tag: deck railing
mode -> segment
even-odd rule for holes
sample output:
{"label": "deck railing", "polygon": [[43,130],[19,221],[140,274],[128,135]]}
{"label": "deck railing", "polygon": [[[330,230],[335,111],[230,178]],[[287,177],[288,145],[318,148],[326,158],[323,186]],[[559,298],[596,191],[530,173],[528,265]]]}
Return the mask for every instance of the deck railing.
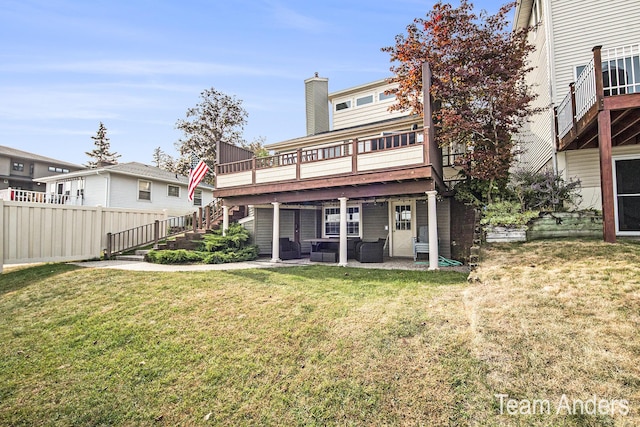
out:
{"label": "deck railing", "polygon": [[626,46],[603,50],[602,55],[604,94],[605,96],[629,94],[640,92],[640,43]]}
{"label": "deck railing", "polygon": [[73,196],[66,194],[50,194],[43,192],[25,190],[10,188],[0,190],[0,199],[2,200],[35,203],[61,204],[72,205],[82,205],[82,196]]}
{"label": "deck railing", "polygon": [[216,173],[220,175],[229,174],[306,163],[328,160],[344,157],[391,150],[424,143],[424,135],[422,131],[412,131],[410,132],[396,133],[360,139],[351,139],[308,149],[302,149],[292,152],[278,154],[273,156],[259,157],[251,159],[216,165]]}
{"label": "deck railing", "polygon": [[590,62],[586,66],[578,78],[575,87],[575,101],[576,115],[575,113],[576,120],[580,120],[596,102],[597,98],[596,89],[595,66],[593,57]]}
{"label": "deck railing", "polygon": [[573,126],[573,116],[572,94],[570,91],[565,97],[557,108],[557,116],[558,136],[561,138],[568,134]]}

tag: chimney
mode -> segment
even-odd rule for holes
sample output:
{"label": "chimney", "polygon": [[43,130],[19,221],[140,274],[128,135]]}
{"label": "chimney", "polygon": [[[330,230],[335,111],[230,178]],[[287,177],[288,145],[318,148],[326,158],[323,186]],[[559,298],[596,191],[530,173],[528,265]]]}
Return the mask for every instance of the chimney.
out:
{"label": "chimney", "polygon": [[306,123],[307,131],[308,136],[328,131],[330,130],[329,119],[328,80],[329,79],[319,77],[317,71],[314,77],[305,80]]}

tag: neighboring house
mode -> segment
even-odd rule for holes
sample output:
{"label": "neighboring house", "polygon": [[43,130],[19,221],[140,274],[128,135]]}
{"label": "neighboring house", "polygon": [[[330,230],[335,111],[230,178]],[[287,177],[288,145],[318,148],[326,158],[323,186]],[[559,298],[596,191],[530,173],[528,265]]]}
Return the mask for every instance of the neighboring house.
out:
{"label": "neighboring house", "polygon": [[384,93],[392,87],[383,80],[328,94],[328,79],[316,76],[305,81],[307,124],[307,136],[268,145],[274,156],[243,159],[227,158],[222,149],[216,169],[216,197],[220,198],[227,211],[234,206],[249,206],[249,217],[242,222],[252,233],[261,253],[270,255],[277,261],[279,257],[278,239],[285,237],[301,244],[303,254],[312,251],[313,240],[328,239],[339,241],[339,263],[345,265],[347,258],[347,250],[352,240],[385,240],[385,254],[392,257],[413,257],[413,238],[431,242],[430,268],[437,268],[438,248],[441,255],[450,256],[453,231],[450,220],[451,198],[442,179],[441,151],[435,142],[430,121],[407,113],[388,111],[396,98]]}
{"label": "neighboring house", "polygon": [[0,146],[0,190],[4,190],[10,188],[18,190],[44,192],[46,187],[39,182],[35,182],[39,178],[55,174],[65,174],[83,169],[83,166],[50,158],[36,154],[5,146]]}
{"label": "neighboring house", "polygon": [[527,78],[538,94],[536,106],[543,108],[543,113],[536,115],[522,130],[519,137],[523,151],[519,164],[532,170],[552,168],[563,173],[566,178],[579,178],[582,183],[582,207],[602,209],[604,220],[604,237],[606,241],[614,242],[617,235],[640,235],[640,70],[640,35],[638,31],[640,19],[640,2],[621,0],[602,1],[590,0],[519,0],[514,20],[514,28],[537,25],[530,38],[536,49],[529,59],[535,68]]}
{"label": "neighboring house", "polygon": [[46,184],[46,191],[51,200],[59,200],[66,204],[88,206],[97,206],[157,211],[166,209],[169,216],[177,216],[192,213],[197,208],[213,202],[213,186],[202,183],[198,186],[193,201],[189,201],[187,196],[188,178],[159,168],[135,162],[129,162],[73,172],[60,176],[41,177],[38,181]]}

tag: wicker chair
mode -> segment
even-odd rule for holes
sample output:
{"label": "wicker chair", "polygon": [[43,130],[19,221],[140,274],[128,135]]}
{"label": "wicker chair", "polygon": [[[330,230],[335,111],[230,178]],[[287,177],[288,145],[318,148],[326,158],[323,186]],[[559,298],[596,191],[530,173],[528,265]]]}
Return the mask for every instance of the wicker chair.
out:
{"label": "wicker chair", "polygon": [[383,263],[383,251],[384,247],[385,239],[379,239],[378,241],[372,242],[361,241],[356,244],[356,258],[359,262],[364,263]]}
{"label": "wicker chair", "polygon": [[292,241],[288,238],[284,237],[279,239],[279,243],[280,259],[284,260],[295,259],[301,259],[301,247],[298,242]]}

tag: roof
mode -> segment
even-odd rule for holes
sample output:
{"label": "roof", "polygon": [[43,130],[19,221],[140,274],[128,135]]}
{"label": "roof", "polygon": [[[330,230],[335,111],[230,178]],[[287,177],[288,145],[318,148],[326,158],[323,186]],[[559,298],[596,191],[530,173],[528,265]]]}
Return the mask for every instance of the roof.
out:
{"label": "roof", "polygon": [[389,85],[389,78],[386,78],[348,88],[330,93],[328,96],[330,100],[335,98],[344,96],[359,92],[366,90],[370,90],[374,88],[383,87]]}
{"label": "roof", "polygon": [[532,10],[533,0],[519,0],[517,3],[513,23],[513,29],[516,30],[527,27],[528,26]]}
{"label": "roof", "polygon": [[[143,178],[171,183],[181,184],[187,186],[189,181],[188,177],[171,172],[152,166],[137,162],[128,162],[107,166],[68,173],[63,176],[66,179],[91,175],[105,173],[112,173]],[[46,182],[54,181],[61,178],[60,175],[38,178],[37,181]],[[213,186],[201,182],[198,187],[214,190]]]}
{"label": "roof", "polygon": [[0,145],[0,155],[11,157],[16,157],[28,159],[43,162],[51,163],[55,165],[61,165],[71,167],[77,169],[82,169],[85,167],[83,166],[55,159],[29,152],[24,151],[10,147]]}

